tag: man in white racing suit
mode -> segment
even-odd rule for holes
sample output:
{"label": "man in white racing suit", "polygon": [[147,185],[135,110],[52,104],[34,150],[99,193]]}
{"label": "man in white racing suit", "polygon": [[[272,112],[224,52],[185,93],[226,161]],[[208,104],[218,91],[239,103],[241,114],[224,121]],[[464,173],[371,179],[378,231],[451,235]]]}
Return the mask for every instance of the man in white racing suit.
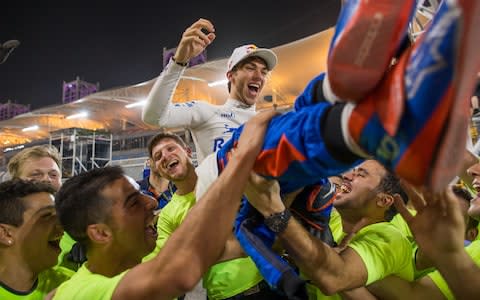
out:
{"label": "man in white racing suit", "polygon": [[209,154],[221,148],[224,142],[230,139],[233,131],[255,114],[255,104],[265,84],[268,73],[275,67],[277,60],[275,53],[269,49],[258,48],[254,45],[246,45],[236,48],[228,61],[226,76],[228,80],[229,96],[224,105],[213,105],[203,101],[194,101],[178,104],[173,104],[172,99],[178,83],[188,64],[189,60],[198,55],[216,38],[213,24],[205,19],[200,19],[185,30],[174,55],[158,78],[148,96],[147,101],[142,113],[142,120],[148,124],[165,128],[183,127],[189,129],[192,135],[197,153],[198,164]]}

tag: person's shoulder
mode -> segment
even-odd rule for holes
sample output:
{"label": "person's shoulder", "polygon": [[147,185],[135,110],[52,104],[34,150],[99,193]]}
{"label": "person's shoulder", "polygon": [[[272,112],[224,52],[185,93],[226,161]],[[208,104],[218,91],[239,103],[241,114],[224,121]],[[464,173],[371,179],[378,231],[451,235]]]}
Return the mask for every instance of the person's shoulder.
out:
{"label": "person's shoulder", "polygon": [[396,241],[405,242],[409,243],[407,238],[396,226],[389,222],[379,222],[366,226],[359,231],[354,239],[360,238],[358,239],[373,239],[382,240],[389,243],[392,243]]}
{"label": "person's shoulder", "polygon": [[165,207],[164,210],[167,206],[171,205],[171,209],[181,209],[191,202],[195,202],[195,195],[194,191],[184,195],[179,195],[176,193],[174,193],[170,201]]}
{"label": "person's shoulder", "polygon": [[113,277],[107,277],[100,274],[96,274],[89,271],[84,263],[81,268],[71,278],[60,285],[57,290],[53,299],[96,299],[101,300],[106,299],[110,299],[112,294],[119,282],[121,280],[128,270]]}
{"label": "person's shoulder", "polygon": [[[172,197],[165,207],[163,207],[160,213],[159,218],[167,217],[171,218],[185,210],[191,200],[189,196],[193,193],[193,192],[186,195],[179,195],[176,193],[173,194]],[[195,200],[192,201],[195,202]]]}
{"label": "person's shoulder", "polygon": [[72,277],[75,273],[73,270],[60,266],[56,266],[51,268],[50,268],[40,273],[39,278],[44,278],[48,280],[57,279],[65,281],[66,280]]}

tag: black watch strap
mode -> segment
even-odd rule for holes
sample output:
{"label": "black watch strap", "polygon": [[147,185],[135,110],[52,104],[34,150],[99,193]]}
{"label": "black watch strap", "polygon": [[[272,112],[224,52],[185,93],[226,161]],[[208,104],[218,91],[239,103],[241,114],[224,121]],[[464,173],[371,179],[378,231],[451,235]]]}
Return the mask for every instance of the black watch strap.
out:
{"label": "black watch strap", "polygon": [[185,67],[188,65],[188,61],[184,63],[178,62],[176,60],[174,56],[172,56],[172,61],[176,63],[176,64],[180,66]]}
{"label": "black watch strap", "polygon": [[281,233],[287,228],[288,222],[291,217],[291,213],[287,208],[283,211],[278,213],[275,213],[268,217],[264,220],[265,225],[272,231],[277,234]]}

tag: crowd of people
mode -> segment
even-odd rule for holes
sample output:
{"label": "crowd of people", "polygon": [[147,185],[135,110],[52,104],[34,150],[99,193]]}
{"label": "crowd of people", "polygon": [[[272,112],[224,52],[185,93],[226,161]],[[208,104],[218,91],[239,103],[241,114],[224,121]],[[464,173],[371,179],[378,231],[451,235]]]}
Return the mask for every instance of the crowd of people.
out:
{"label": "crowd of people", "polygon": [[345,0],[342,7],[327,59],[327,71],[313,78],[294,102],[294,110],[281,114],[274,110],[256,111],[255,107],[270,73],[279,62],[274,51],[251,44],[235,48],[227,64],[228,98],[223,105],[213,105],[201,100],[173,105],[173,93],[190,60],[206,49],[216,38],[214,24],[201,18],[185,30],[173,56],[152,87],[141,117],[146,123],[163,128],[185,127],[191,131],[199,165],[194,167],[191,150],[179,136],[162,131],[150,140],[148,147],[150,174],[138,183],[119,167],[97,168],[62,181],[61,158],[56,148],[48,145],[25,148],[9,161],[8,169],[11,179],[0,184],[0,299],[384,299],[479,299],[480,274],[480,159],[469,145],[470,99],[477,83],[480,66],[480,2],[473,0],[442,0],[426,31],[414,41],[409,40],[407,32],[418,3],[414,0],[357,1]]}

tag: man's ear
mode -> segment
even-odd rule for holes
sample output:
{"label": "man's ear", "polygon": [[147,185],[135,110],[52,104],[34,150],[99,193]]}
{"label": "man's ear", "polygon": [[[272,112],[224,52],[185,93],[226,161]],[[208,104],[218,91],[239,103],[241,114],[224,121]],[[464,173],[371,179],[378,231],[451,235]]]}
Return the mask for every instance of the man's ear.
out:
{"label": "man's ear", "polygon": [[113,235],[111,230],[109,226],[105,224],[101,223],[97,224],[94,224],[88,225],[87,230],[87,234],[90,240],[94,243],[102,244],[107,243],[111,241]]}
{"label": "man's ear", "polygon": [[478,228],[476,227],[472,228],[470,228],[466,231],[465,238],[470,241],[473,241],[477,239],[478,233]]}
{"label": "man's ear", "polygon": [[185,150],[189,158],[192,158],[193,154],[193,153],[192,149],[188,146],[187,147],[186,145]]}
{"label": "man's ear", "polygon": [[391,195],[384,193],[379,193],[378,195],[377,193],[377,198],[376,202],[377,206],[385,208],[387,208],[394,204],[394,197]]}
{"label": "man's ear", "polygon": [[233,77],[233,71],[228,71],[226,74],[226,76],[229,82],[230,80],[231,82],[231,78]]}
{"label": "man's ear", "polygon": [[8,224],[0,224],[0,245],[8,246],[12,246],[14,244],[15,238],[14,240],[13,226]]}

